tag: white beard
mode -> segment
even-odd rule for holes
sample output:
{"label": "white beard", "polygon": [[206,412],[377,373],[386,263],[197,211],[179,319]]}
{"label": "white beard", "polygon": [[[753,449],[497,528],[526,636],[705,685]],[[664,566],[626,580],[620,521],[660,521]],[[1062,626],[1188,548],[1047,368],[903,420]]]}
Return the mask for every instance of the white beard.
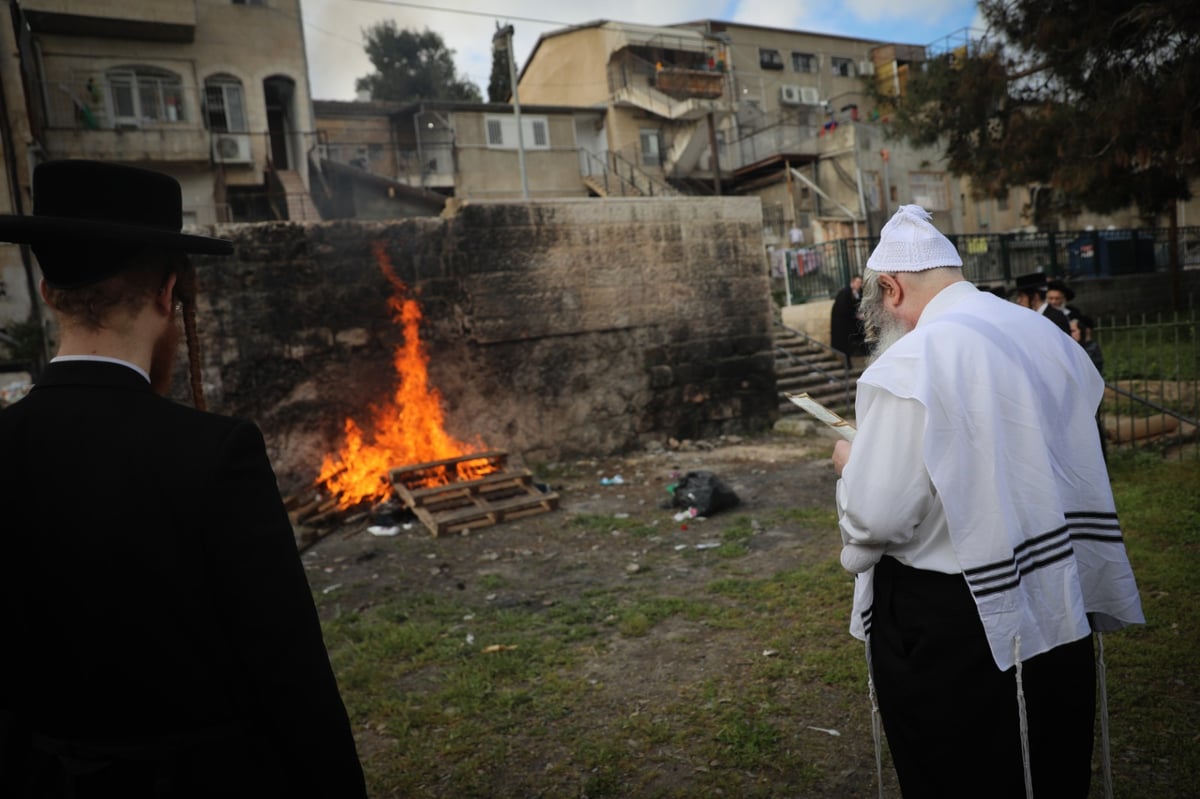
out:
{"label": "white beard", "polygon": [[884,305],[884,296],[878,289],[877,284],[871,283],[875,290],[868,292],[864,290],[864,298],[859,309],[867,335],[867,339],[871,346],[870,362],[874,362],[891,346],[912,329],[905,322],[891,313]]}
{"label": "white beard", "polygon": [[878,332],[871,350],[870,362],[874,362],[889,348],[905,335],[912,331],[902,321],[891,316],[883,311],[881,322],[878,327]]}

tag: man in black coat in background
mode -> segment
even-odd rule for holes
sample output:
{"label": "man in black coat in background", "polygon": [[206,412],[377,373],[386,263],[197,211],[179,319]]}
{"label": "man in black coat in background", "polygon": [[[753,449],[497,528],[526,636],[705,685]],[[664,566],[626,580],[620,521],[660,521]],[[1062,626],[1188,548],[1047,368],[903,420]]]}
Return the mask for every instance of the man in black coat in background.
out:
{"label": "man in black coat in background", "polygon": [[858,310],[861,297],[863,281],[861,276],[856,275],[851,278],[849,285],[845,286],[836,294],[831,312],[831,346],[844,354],[848,366],[852,356],[862,354],[864,343],[862,322],[858,315]]}
{"label": "man in black coat in background", "polygon": [[1038,272],[1019,276],[1015,279],[1016,287],[1015,299],[1017,303],[1034,311],[1044,316],[1055,324],[1066,334],[1070,336],[1070,327],[1067,315],[1047,302],[1048,281],[1043,273]]}
{"label": "man in black coat in background", "polygon": [[[180,315],[194,323],[194,275],[187,253],[229,254],[230,241],[181,234],[181,186],[168,175],[88,160],[43,163],[34,172],[34,215],[0,217],[0,240],[31,244],[43,271],[42,294],[60,322],[60,349],[27,397],[0,412],[0,505],[5,513],[0,545],[7,568],[0,584],[0,611],[5,643],[0,665],[0,795],[7,797],[330,797],[366,797],[364,781],[349,723],[326,652],[317,613],[260,431],[253,423],[186,407],[163,397],[180,335]],[[194,395],[200,394],[192,324],[188,326]]]}

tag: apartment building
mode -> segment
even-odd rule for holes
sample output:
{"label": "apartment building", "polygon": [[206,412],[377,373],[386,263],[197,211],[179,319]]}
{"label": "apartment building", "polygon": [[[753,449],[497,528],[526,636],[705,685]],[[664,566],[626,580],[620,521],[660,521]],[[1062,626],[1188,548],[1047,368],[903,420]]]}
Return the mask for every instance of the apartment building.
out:
{"label": "apartment building", "polygon": [[78,157],[145,165],[174,175],[183,185],[185,220],[199,224],[273,218],[307,218],[313,210],[301,200],[306,191],[308,153],[315,143],[299,0],[10,0],[7,4],[15,26],[23,97],[6,97],[10,111],[18,105],[28,114],[29,161]]}
{"label": "apartment building", "polygon": [[519,129],[517,110],[512,104],[435,101],[408,103],[368,101],[314,101],[319,142],[320,175],[314,179],[314,198],[328,217],[371,217],[437,213],[446,198],[477,200],[562,197],[585,197],[591,194],[653,194],[652,188],[613,185],[610,193],[592,177],[599,172],[593,152],[605,153],[603,146],[595,141],[595,132],[604,115],[600,109],[521,103]]}
{"label": "apartment building", "polygon": [[903,86],[910,68],[924,60],[923,47],[708,20],[659,27],[602,21],[552,31],[541,36],[520,75],[519,95],[530,102],[584,104],[605,109],[594,147],[607,146],[609,165],[631,164],[685,192],[751,194],[762,197],[767,244],[775,247],[877,233],[892,208],[904,202],[923,202],[947,232],[957,232],[956,197],[936,151],[920,151],[885,140],[881,119],[871,103],[864,80]]}
{"label": "apartment building", "polygon": [[[30,174],[37,163],[52,159],[87,158],[145,166],[173,175],[182,185],[185,224],[211,225],[218,222],[318,218],[308,194],[308,161],[315,139],[299,0],[3,0],[0,4],[0,91],[0,138],[4,146],[4,212],[31,212]],[[0,244],[0,319],[26,319],[34,310],[31,256],[13,245]]]}

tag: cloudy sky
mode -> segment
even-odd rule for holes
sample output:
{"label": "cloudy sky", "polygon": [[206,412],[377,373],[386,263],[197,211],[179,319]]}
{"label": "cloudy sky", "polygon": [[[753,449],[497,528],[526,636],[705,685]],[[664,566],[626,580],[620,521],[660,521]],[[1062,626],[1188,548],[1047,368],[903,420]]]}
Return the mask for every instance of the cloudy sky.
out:
{"label": "cloudy sky", "polygon": [[308,0],[301,0],[312,94],[315,99],[354,99],[354,80],[373,71],[363,51],[363,31],[375,22],[392,18],[400,28],[430,29],[440,34],[454,55],[458,70],[479,87],[485,97],[491,66],[491,39],[497,23],[514,25],[514,50],[519,70],[541,34],[565,26],[603,19],[649,24],[668,24],[705,18],[919,45],[929,44],[966,27],[981,27],[974,0],[767,0],[555,0]]}

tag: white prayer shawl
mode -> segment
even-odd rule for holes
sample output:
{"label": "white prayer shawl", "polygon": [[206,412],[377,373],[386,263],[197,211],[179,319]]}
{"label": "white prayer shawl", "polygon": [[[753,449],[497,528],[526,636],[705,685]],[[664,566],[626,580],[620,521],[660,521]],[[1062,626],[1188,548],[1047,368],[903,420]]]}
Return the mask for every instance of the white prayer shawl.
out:
{"label": "white prayer shawl", "polygon": [[[985,292],[957,292],[962,297],[893,344],[860,378],[856,408],[861,424],[878,423],[865,413],[875,390],[918,401],[927,409],[922,457],[946,514],[952,544],[980,613],[997,667],[1003,671],[1015,665],[1014,644],[1018,639],[1021,661],[1097,631],[1104,632],[1145,621],[1123,542],[1094,418],[1105,385],[1081,346],[1042,316]],[[874,569],[857,575],[851,633],[864,640],[870,629]]]}

